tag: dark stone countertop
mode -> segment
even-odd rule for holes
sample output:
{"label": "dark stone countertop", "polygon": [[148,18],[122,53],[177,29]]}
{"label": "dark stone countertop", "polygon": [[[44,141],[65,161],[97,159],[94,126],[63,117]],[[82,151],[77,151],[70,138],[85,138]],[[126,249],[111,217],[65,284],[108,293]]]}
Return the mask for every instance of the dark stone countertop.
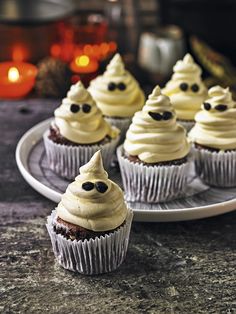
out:
{"label": "dark stone countertop", "polygon": [[236,236],[236,211],[218,217],[190,222],[168,223],[133,223],[130,244],[125,263],[116,272],[98,276],[88,277],[72,273],[61,268],[55,262],[48,234],[45,227],[46,217],[55,205],[37,193],[24,181],[17,168],[14,155],[17,142],[26,130],[51,115],[58,102],[54,101],[27,100],[20,102],[0,102],[0,109],[0,236],[0,313],[7,313],[182,313],[236,313]]}

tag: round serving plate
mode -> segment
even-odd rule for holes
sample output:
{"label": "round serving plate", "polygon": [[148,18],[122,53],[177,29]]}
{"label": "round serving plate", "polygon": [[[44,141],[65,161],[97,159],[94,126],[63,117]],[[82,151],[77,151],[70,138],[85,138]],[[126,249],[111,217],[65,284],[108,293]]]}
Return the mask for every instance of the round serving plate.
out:
{"label": "round serving plate", "polygon": [[[193,164],[189,176],[189,183],[184,194],[179,198],[173,201],[155,204],[139,203],[129,203],[129,205],[134,211],[134,221],[155,222],[180,221],[204,218],[214,216],[232,211],[236,208],[236,188],[227,188],[223,189],[210,187],[202,183],[200,179],[195,174]],[[16,162],[21,173],[27,182],[37,191],[49,199],[57,203],[59,202],[62,194],[70,182],[59,177],[50,170],[48,166],[44,147],[42,139],[43,134],[50,126],[51,118],[38,124],[25,133],[17,145],[16,154]],[[120,174],[115,167],[109,173],[109,177],[122,186]]]}

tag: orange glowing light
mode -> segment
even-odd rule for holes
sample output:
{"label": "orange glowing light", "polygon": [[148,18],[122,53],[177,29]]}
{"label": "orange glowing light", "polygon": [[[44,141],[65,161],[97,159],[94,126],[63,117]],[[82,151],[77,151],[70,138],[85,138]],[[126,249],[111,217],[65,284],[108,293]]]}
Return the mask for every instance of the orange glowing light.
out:
{"label": "orange glowing light", "polygon": [[71,79],[71,83],[74,84],[75,84],[79,81],[81,80],[80,76],[76,74],[72,75]]}
{"label": "orange glowing light", "polygon": [[83,49],[84,54],[87,55],[91,55],[92,53],[92,46],[88,44],[86,44]]}
{"label": "orange glowing light", "polygon": [[29,55],[28,51],[25,46],[24,46],[20,44],[15,44],[17,45],[14,45],[12,52],[12,60],[17,62],[21,62],[28,59]]}
{"label": "orange glowing light", "polygon": [[76,65],[83,67],[85,67],[89,65],[90,61],[89,57],[85,55],[80,55],[82,56],[76,57],[75,61]]}
{"label": "orange glowing light", "polygon": [[22,62],[8,61],[10,62],[4,62],[0,63],[0,99],[14,99],[21,98],[28,94],[34,86],[35,80],[37,73],[37,68],[33,65],[28,63]]}
{"label": "orange glowing light", "polygon": [[99,65],[97,60],[86,55],[82,55],[75,57],[75,59],[70,63],[70,67],[73,72],[78,73],[93,73],[97,71]]}
{"label": "orange glowing light", "polygon": [[104,55],[107,55],[109,51],[109,45],[107,43],[103,42],[100,46],[101,53]]}
{"label": "orange glowing light", "polygon": [[99,59],[100,55],[100,49],[99,45],[93,45],[92,50],[92,54],[94,57]]}
{"label": "orange glowing light", "polygon": [[16,82],[18,81],[20,76],[19,73],[18,69],[15,67],[11,67],[8,71],[8,80],[11,82]]}
{"label": "orange glowing light", "polygon": [[50,49],[51,55],[54,57],[59,57],[61,54],[61,46],[58,44],[53,44]]}
{"label": "orange glowing light", "polygon": [[116,42],[112,41],[110,42],[109,43],[109,47],[111,52],[115,52],[117,50],[117,46]]}

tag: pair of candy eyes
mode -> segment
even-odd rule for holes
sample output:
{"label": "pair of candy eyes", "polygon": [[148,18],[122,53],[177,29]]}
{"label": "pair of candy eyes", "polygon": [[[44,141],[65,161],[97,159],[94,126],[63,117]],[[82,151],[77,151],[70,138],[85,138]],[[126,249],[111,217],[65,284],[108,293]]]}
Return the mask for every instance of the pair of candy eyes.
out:
{"label": "pair of candy eyes", "polygon": [[[227,105],[221,104],[219,104],[214,107],[212,108],[215,109],[222,112],[222,111],[226,111],[227,109]],[[208,111],[211,110],[212,107],[210,103],[205,102],[203,105],[204,109]]]}
{"label": "pair of candy eyes", "polygon": [[91,106],[89,104],[85,104],[81,105],[72,104],[70,107],[70,111],[73,113],[78,113],[80,110],[82,106],[82,111],[85,113],[89,113],[91,110]]}
{"label": "pair of candy eyes", "polygon": [[100,181],[98,181],[95,183],[89,181],[82,183],[82,188],[86,191],[90,191],[94,189],[95,187],[96,189],[99,193],[105,193],[107,191],[108,187],[104,182]]}
{"label": "pair of candy eyes", "polygon": [[[179,88],[183,91],[187,91],[189,87],[190,86],[186,83],[181,83],[179,86]],[[199,87],[198,84],[194,84],[190,87],[193,92],[197,92],[199,91]]]}
{"label": "pair of candy eyes", "polygon": [[125,90],[126,89],[126,85],[122,82],[121,82],[117,84],[113,82],[110,82],[108,85],[108,90],[110,91],[114,91],[116,88],[120,90],[121,91]]}
{"label": "pair of candy eyes", "polygon": [[163,114],[156,112],[148,112],[148,113],[151,117],[152,118],[155,120],[159,121],[164,120],[170,120],[173,116],[172,112],[166,111],[162,113]]}

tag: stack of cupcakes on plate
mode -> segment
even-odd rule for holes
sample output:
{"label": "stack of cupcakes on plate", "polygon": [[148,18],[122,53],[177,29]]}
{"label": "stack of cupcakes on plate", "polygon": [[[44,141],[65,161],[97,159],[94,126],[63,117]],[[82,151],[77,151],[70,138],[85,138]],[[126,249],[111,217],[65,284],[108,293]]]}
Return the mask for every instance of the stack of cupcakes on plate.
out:
{"label": "stack of cupcakes on plate", "polygon": [[101,150],[104,160],[104,165],[108,169],[113,157],[114,152],[120,139],[118,125],[122,131],[122,136],[126,135],[124,144],[118,148],[117,152],[120,169],[127,200],[133,202],[144,202],[153,203],[169,201],[182,195],[186,187],[188,178],[190,145],[186,135],[186,129],[191,129],[196,119],[196,124],[190,132],[189,138],[194,144],[193,150],[197,172],[207,184],[226,187],[236,185],[236,171],[234,163],[236,156],[236,112],[230,91],[217,86],[209,90],[209,97],[207,101],[207,92],[201,78],[201,70],[189,53],[174,66],[174,74],[163,90],[156,86],[144,105],[144,95],[137,82],[125,68],[120,55],[116,54],[107,67],[105,73],[92,81],[88,92],[81,82],[73,85],[59,108],[55,109],[55,118],[51,124],[50,129],[43,136],[50,168],[64,178],[73,179],[78,173],[78,168],[88,162],[95,152]]}
{"label": "stack of cupcakes on plate", "polygon": [[207,96],[207,90],[201,78],[201,71],[200,67],[196,64],[190,54],[187,54],[183,60],[179,60],[173,68],[174,72],[170,81],[166,85],[162,91],[165,95],[169,96],[172,104],[176,112],[178,121],[189,131],[193,127],[194,123],[194,118],[195,114],[199,111],[203,102]]}
{"label": "stack of cupcakes on plate", "polygon": [[92,80],[89,89],[98,106],[103,113],[107,121],[121,130],[121,142],[124,138],[127,130],[131,122],[132,117],[136,111],[140,110],[144,104],[145,98],[144,94],[135,78],[126,70],[120,55],[116,54],[107,66],[105,73]]}
{"label": "stack of cupcakes on plate", "polygon": [[189,166],[188,156],[190,147],[186,137],[186,129],[176,122],[176,114],[170,102],[170,98],[162,94],[158,85],[149,97],[141,111],[135,113],[133,120],[126,135],[126,139],[123,146],[120,146],[117,151],[122,178],[127,200],[130,201],[151,202],[152,203],[166,201],[179,196],[183,191],[186,186]]}
{"label": "stack of cupcakes on plate", "polygon": [[196,123],[192,130],[189,132],[189,137],[193,143],[194,147],[193,146],[197,174],[209,185],[221,187],[229,187],[236,186],[236,113],[235,102],[233,101],[231,93],[228,88],[225,89],[219,86],[215,86],[210,89],[208,93],[209,98],[202,104],[202,110],[197,113],[195,117]]}
{"label": "stack of cupcakes on plate", "polygon": [[55,118],[51,124],[50,129],[44,135],[44,140],[48,161],[51,169],[63,178],[72,179],[78,174],[79,167],[86,164],[96,151],[101,150],[104,160],[104,166],[108,169],[116,147],[119,141],[119,130],[115,127],[110,125],[103,117],[101,111],[96,105],[90,94],[84,87],[82,83],[80,82],[72,86],[65,99],[63,99],[61,106],[55,110]]}
{"label": "stack of cupcakes on plate", "polygon": [[48,218],[47,227],[51,240],[55,256],[60,265],[67,269],[89,275],[98,274],[113,271],[124,261],[128,246],[130,230],[133,214],[131,209],[127,208],[122,191],[117,184],[107,178],[109,177],[103,167],[102,159],[100,151],[97,151],[89,162],[80,168],[80,174],[76,177],[74,182],[69,185],[58,206]]}
{"label": "stack of cupcakes on plate", "polygon": [[[221,187],[236,186],[236,108],[230,91],[219,86],[211,88],[208,93],[209,98],[205,100],[207,96],[206,89],[201,79],[201,71],[189,54],[175,64],[173,76],[161,93],[159,85],[155,87],[144,105],[144,95],[137,82],[125,68],[120,55],[116,54],[107,67],[105,73],[92,81],[88,92],[80,82],[72,86],[66,97],[55,111],[55,118],[44,136],[44,141],[50,168],[59,175],[68,179],[76,178],[67,188],[57,207],[48,218],[47,227],[55,256],[60,265],[66,269],[89,275],[105,273],[117,269],[125,259],[133,215],[132,210],[128,208],[122,191],[118,185],[109,179],[103,166],[102,155],[104,160],[104,165],[108,169],[119,141],[121,128],[121,138],[125,137],[124,144],[118,147],[117,155],[127,202],[155,203],[164,202],[183,196],[187,185],[190,166],[190,143],[186,134],[190,128],[189,138],[192,142],[197,174],[208,184]],[[193,129],[194,115],[196,123]]]}

